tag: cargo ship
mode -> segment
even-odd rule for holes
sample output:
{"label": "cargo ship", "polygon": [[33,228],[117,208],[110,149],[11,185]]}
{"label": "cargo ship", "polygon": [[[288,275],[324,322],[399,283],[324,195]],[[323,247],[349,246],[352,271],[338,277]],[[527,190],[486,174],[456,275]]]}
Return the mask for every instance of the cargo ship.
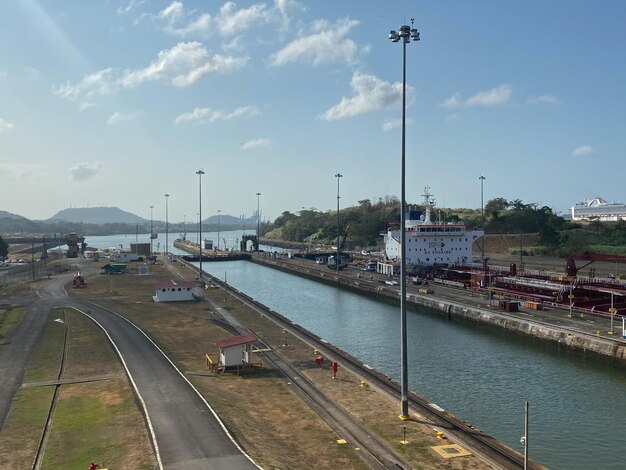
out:
{"label": "cargo ship", "polygon": [[[435,201],[429,187],[425,187],[422,205],[412,204],[407,204],[405,210],[406,267],[410,273],[424,275],[433,271],[433,267],[440,267],[454,265],[467,265],[473,263],[472,252],[473,244],[484,235],[484,230],[467,230],[463,222],[447,222],[440,219],[432,220],[435,205]],[[383,233],[384,241],[384,260],[379,263],[379,272],[390,275],[398,273],[400,264],[401,232],[399,227],[395,228],[390,227]]]}

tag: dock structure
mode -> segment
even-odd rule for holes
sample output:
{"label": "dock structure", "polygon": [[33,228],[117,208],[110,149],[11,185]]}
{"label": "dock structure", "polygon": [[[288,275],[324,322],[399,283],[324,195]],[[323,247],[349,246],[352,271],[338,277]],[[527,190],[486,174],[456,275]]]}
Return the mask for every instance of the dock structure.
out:
{"label": "dock structure", "polygon": [[[202,252],[202,262],[221,261],[250,260],[251,254],[239,251],[234,251],[218,250],[214,248],[208,251],[204,250]],[[177,248],[184,251],[189,254],[180,256],[184,260],[190,262],[200,262],[200,246],[196,243],[185,240],[177,240],[172,244]]]}

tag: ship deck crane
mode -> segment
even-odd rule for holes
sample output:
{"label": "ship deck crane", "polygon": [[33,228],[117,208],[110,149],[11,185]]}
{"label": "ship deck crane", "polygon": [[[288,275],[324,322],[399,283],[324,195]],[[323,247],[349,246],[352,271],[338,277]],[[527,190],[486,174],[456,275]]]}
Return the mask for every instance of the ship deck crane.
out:
{"label": "ship deck crane", "polygon": [[[567,259],[566,272],[568,277],[576,277],[578,270],[582,269],[595,261],[621,263],[626,263],[626,256],[609,254],[593,253],[587,251],[577,255],[572,255]],[[576,260],[589,261],[582,266],[577,267],[575,262]]]}

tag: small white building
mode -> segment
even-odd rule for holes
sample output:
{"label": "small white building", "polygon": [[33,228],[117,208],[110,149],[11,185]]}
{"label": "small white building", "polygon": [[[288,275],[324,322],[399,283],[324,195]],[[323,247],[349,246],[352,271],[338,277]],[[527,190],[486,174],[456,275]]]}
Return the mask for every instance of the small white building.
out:
{"label": "small white building", "polygon": [[254,334],[249,333],[241,335],[218,341],[215,343],[219,350],[219,366],[226,367],[249,365],[253,365],[252,346],[258,339]]}
{"label": "small white building", "polygon": [[155,294],[152,299],[156,302],[164,302],[187,301],[193,300],[192,289],[195,285],[195,282],[176,279],[171,279],[155,283]]}
{"label": "small white building", "polygon": [[115,249],[111,251],[110,256],[111,261],[118,261],[124,263],[132,262],[134,261],[138,261],[140,257],[137,253],[126,250]]}

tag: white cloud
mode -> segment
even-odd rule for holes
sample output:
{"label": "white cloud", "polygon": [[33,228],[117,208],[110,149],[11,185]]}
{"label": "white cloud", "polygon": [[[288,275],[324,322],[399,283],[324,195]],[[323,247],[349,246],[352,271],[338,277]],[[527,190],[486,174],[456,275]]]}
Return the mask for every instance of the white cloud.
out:
{"label": "white cloud", "polygon": [[120,80],[121,85],[126,88],[132,88],[148,81],[166,81],[177,87],[184,87],[192,85],[208,74],[215,73],[222,73],[243,67],[247,63],[248,57],[238,57],[215,55],[211,57],[200,42],[182,42],[170,49],[160,51],[154,61],[146,68],[130,72],[126,72]]}
{"label": "white cloud", "polygon": [[85,98],[92,98],[96,96],[108,95],[116,91],[118,87],[114,78],[115,70],[109,67],[85,76],[81,81],[75,84],[69,82],[52,89],[55,95],[74,101],[82,100]]}
{"label": "white cloud", "polygon": [[126,6],[122,7],[122,6],[118,7],[117,12],[119,14],[125,14],[131,11],[135,6],[136,5],[143,3],[144,0],[130,0]]}
{"label": "white cloud", "polygon": [[6,164],[4,165],[0,165],[0,179],[9,181],[22,180],[35,180],[46,174],[47,167],[43,165],[33,164]]}
{"label": "white cloud", "polygon": [[119,123],[131,121],[135,119],[141,115],[141,111],[135,111],[128,113],[114,112],[106,121],[107,125],[114,125]]}
{"label": "white cloud", "polygon": [[241,148],[244,150],[248,150],[258,148],[271,148],[272,144],[271,140],[267,138],[262,138],[258,139],[252,140],[242,143]]}
{"label": "white cloud", "polygon": [[191,86],[208,74],[223,73],[243,67],[248,62],[248,57],[239,57],[216,55],[211,56],[200,42],[182,42],[169,49],[160,51],[150,65],[142,69],[121,71],[110,67],[93,73],[84,77],[80,82],[73,84],[69,82],[53,89],[55,95],[74,101],[85,101],[95,97],[112,94],[123,88],[133,88],[150,81],[163,81],[177,87]]}
{"label": "white cloud", "polygon": [[[382,128],[383,131],[386,132],[393,130],[393,129],[401,127],[402,121],[401,119],[396,119],[394,120],[388,120],[383,123]],[[412,124],[412,120],[409,118],[405,118],[405,125],[409,125]]]}
{"label": "white cloud", "polygon": [[27,79],[35,79],[39,77],[39,71],[36,67],[29,66],[24,69],[24,74]]}
{"label": "white cloud", "polygon": [[589,145],[586,145],[578,147],[572,152],[572,156],[576,157],[583,156],[588,156],[593,154],[594,153],[594,149],[590,146]]}
{"label": "white cloud", "polygon": [[217,27],[222,35],[232,35],[245,30],[261,22],[266,22],[267,18],[267,5],[262,3],[252,5],[248,8],[237,9],[235,2],[226,2],[220,9],[219,13],[215,19]]}
{"label": "white cloud", "polygon": [[155,15],[144,14],[139,19],[147,17],[156,23],[161,24],[164,31],[170,34],[182,37],[193,36],[207,37],[213,33],[217,33],[223,37],[228,37],[228,43],[237,38],[259,32],[261,27],[270,24],[276,25],[272,30],[285,30],[288,26],[290,21],[289,12],[300,4],[292,0],[275,0],[271,7],[266,3],[257,3],[245,8],[237,8],[236,3],[229,1],[225,2],[214,16],[208,13],[194,10],[187,11],[182,1],[175,0]]}
{"label": "white cloud", "polygon": [[214,122],[220,120],[230,120],[238,118],[249,118],[261,114],[255,106],[247,106],[243,107],[240,107],[229,113],[226,113],[222,111],[212,111],[208,108],[194,108],[194,111],[183,113],[175,119],[175,124],[179,124],[189,122],[199,125]]}
{"label": "white cloud", "polygon": [[[355,95],[350,98],[343,97],[340,103],[331,107],[320,116],[321,119],[332,121],[365,113],[378,111],[396,104],[401,103],[402,95],[402,84],[397,82],[392,84],[381,80],[375,76],[364,74],[359,72],[355,72],[351,81],[351,87]],[[412,103],[414,90],[412,87],[407,86],[407,103]]]}
{"label": "white cloud", "polygon": [[297,38],[282,49],[273,54],[270,58],[270,65],[282,65],[292,62],[304,62],[317,66],[329,62],[339,62],[352,63],[358,51],[358,46],[353,40],[344,38],[360,21],[343,18],[332,24],[326,20],[319,20],[313,23],[311,34]]}
{"label": "white cloud", "polygon": [[79,107],[79,109],[81,112],[90,108],[96,106],[95,103],[89,102],[82,102]]}
{"label": "white cloud", "polygon": [[528,103],[531,104],[547,104],[556,105],[561,103],[559,99],[553,96],[549,95],[541,95],[539,96],[533,96],[529,98]]}
{"label": "white cloud", "polygon": [[0,133],[1,133],[13,130],[16,126],[14,124],[1,118],[0,119]]}
{"label": "white cloud", "polygon": [[76,165],[68,170],[69,176],[69,181],[84,181],[89,179],[96,175],[100,170],[102,164],[98,162],[92,163],[83,162]]}
{"label": "white cloud", "polygon": [[508,102],[512,94],[512,87],[509,85],[502,85],[487,91],[480,91],[466,100],[459,99],[461,94],[457,93],[446,99],[441,105],[446,108],[452,109],[474,107],[474,106],[489,107],[501,106]]}
{"label": "white cloud", "polygon": [[171,24],[181,19],[184,15],[184,4],[180,1],[174,1],[158,13],[159,18],[167,21]]}

